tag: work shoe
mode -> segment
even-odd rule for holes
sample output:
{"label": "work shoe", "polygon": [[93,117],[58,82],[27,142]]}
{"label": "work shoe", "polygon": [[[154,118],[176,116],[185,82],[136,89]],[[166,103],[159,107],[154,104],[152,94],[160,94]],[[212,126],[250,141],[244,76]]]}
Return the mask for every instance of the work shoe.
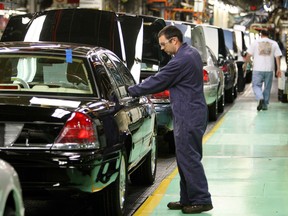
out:
{"label": "work shoe", "polygon": [[213,209],[213,205],[211,204],[193,204],[195,205],[183,206],[182,211],[182,213],[187,214],[193,214],[200,213],[204,211],[208,211],[212,209]]}
{"label": "work shoe", "polygon": [[264,100],[262,99],[260,100],[259,101],[259,105],[258,103],[257,109],[258,111],[262,110],[262,108]]}
{"label": "work shoe", "polygon": [[179,201],[177,202],[169,202],[167,205],[168,208],[172,210],[180,210],[184,207],[183,206]]}
{"label": "work shoe", "polygon": [[268,110],[268,108],[267,104],[263,104],[262,106],[262,110]]}

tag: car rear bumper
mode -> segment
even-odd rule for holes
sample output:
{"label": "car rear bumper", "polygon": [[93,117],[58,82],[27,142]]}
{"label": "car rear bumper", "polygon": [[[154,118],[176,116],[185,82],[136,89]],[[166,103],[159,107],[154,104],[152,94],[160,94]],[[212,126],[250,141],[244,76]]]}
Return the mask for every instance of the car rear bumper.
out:
{"label": "car rear bumper", "polygon": [[12,155],[1,152],[0,156],[11,163],[17,172],[18,173],[24,195],[29,194],[35,195],[38,194],[61,192],[66,193],[71,195],[84,192],[89,193],[98,192],[116,180],[118,173],[121,152],[119,151],[103,155],[95,151],[71,152],[70,153],[64,152],[53,152],[37,153],[30,151],[31,152],[20,153],[14,152]]}

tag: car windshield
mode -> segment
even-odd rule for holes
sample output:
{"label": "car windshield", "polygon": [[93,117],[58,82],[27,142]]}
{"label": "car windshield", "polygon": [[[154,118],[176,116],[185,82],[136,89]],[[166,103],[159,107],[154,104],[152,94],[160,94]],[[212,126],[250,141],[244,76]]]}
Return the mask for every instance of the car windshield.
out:
{"label": "car windshield", "polygon": [[34,92],[63,94],[93,94],[92,89],[83,60],[79,58],[67,59],[65,57],[36,55],[10,55],[0,55],[0,91]]}

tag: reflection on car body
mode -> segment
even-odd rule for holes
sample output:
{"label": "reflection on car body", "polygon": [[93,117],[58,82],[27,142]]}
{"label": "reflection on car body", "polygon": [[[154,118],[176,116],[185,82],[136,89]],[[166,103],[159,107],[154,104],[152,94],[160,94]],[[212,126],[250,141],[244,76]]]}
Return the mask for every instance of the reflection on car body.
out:
{"label": "reflection on car body", "polygon": [[25,212],[22,194],[22,191],[17,172],[15,170],[10,164],[5,161],[0,159],[0,215],[3,216],[24,216],[24,212]]}
{"label": "reflection on car body", "polygon": [[0,145],[0,157],[12,164],[18,173],[22,186],[24,195],[33,197],[44,196],[55,193],[63,195],[88,195],[101,194],[103,203],[94,203],[99,211],[103,211],[103,215],[119,215],[123,214],[125,203],[127,180],[129,174],[131,183],[140,184],[153,184],[156,173],[157,155],[155,111],[152,102],[146,97],[130,98],[126,90],[126,86],[134,85],[135,81],[127,68],[115,54],[104,48],[64,43],[45,43],[7,42],[0,45],[0,65],[2,65],[0,75],[0,117],[4,135],[3,141]]}

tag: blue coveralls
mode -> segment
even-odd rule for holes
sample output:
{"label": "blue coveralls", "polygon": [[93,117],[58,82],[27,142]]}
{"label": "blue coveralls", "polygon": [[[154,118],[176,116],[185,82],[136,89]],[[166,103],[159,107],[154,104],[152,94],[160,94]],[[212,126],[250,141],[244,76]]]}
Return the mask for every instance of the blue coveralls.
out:
{"label": "blue coveralls", "polygon": [[208,190],[208,185],[203,166],[201,162],[202,156],[202,140],[207,124],[207,106],[205,100],[203,89],[203,67],[201,57],[196,49],[184,43],[183,43],[173,58],[156,74],[147,78],[141,83],[137,85],[129,87],[128,90],[131,96],[139,96],[156,93],[169,89],[170,93],[170,101],[173,114],[173,124],[177,164],[180,176],[180,203],[184,205],[205,204],[212,204],[211,196]]}

